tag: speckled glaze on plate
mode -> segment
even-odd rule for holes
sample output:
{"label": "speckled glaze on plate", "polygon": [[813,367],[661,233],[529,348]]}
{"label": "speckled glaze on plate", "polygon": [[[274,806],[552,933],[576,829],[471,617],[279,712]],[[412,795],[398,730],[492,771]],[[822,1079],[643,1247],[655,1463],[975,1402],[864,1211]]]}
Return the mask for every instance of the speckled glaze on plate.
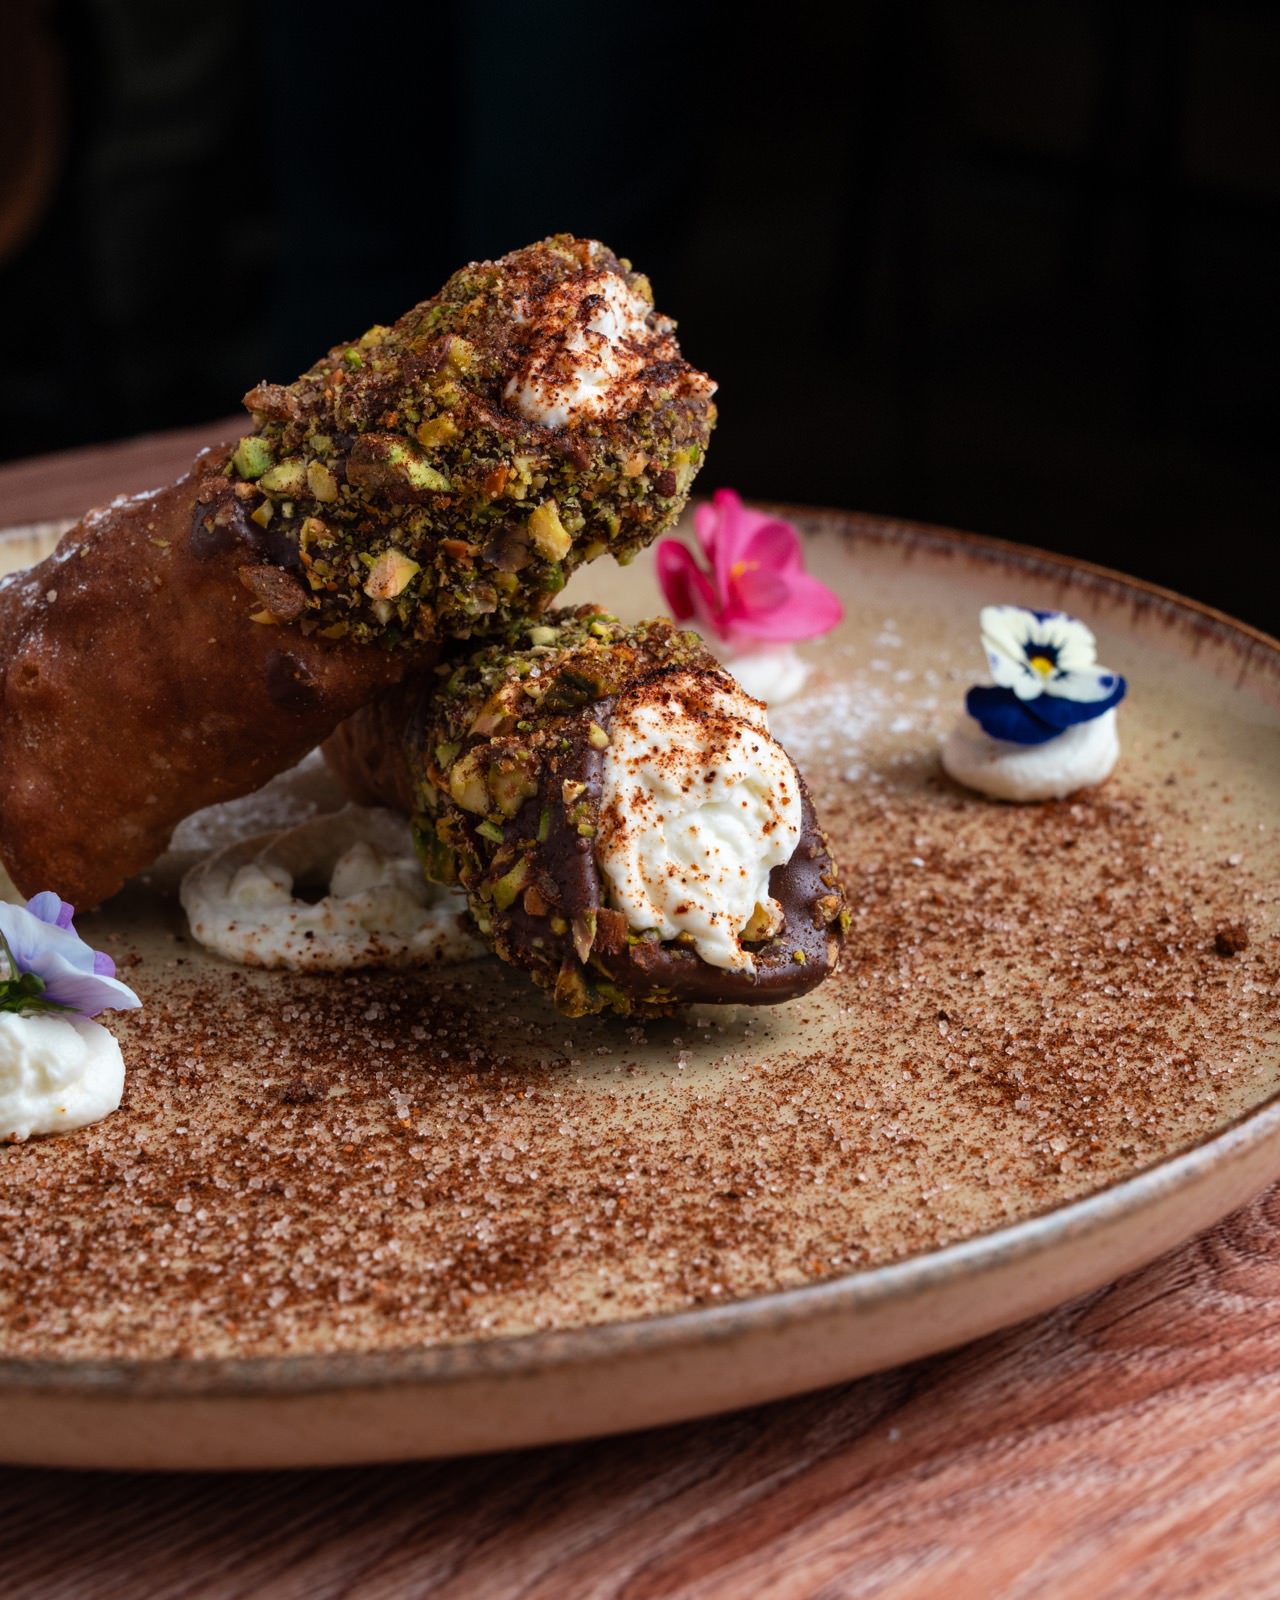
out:
{"label": "speckled glaze on plate", "polygon": [[[0,1459],[66,1465],[193,1468],[358,1462],[517,1446],[667,1422],[792,1394],[923,1355],[1029,1316],[1152,1258],[1228,1212],[1280,1172],[1276,797],[1280,794],[1280,646],[1231,620],[1123,577],[995,541],[854,515],[800,511],[813,569],[842,593],[849,615],[838,636],[804,648],[815,668],[803,699],[776,712],[773,727],[805,770],[856,908],[841,975],[811,997],[773,1012],[696,1012],[671,1023],[566,1022],[496,963],[342,980],[239,973],[186,942],[173,888],[196,846],[338,800],[314,765],[236,811],[184,824],[170,857],[82,926],[118,957],[147,1004],[117,1023],[131,1071],[122,1111],[82,1133],[0,1150]],[[963,794],[941,775],[936,748],[982,664],[976,610],[990,600],[1068,609],[1092,623],[1104,663],[1128,675],[1121,768],[1102,790],[1055,806],[1006,809]],[[631,617],[661,610],[649,559],[579,574],[569,598],[596,598]],[[15,530],[6,564],[32,559],[39,536]]]}

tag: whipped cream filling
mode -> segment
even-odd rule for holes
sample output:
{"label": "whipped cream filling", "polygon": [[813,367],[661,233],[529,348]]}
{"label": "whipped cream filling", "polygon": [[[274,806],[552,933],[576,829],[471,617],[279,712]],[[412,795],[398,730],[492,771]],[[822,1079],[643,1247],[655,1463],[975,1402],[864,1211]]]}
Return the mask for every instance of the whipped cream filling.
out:
{"label": "whipped cream filling", "polygon": [[107,1027],[78,1015],[0,1013],[0,1141],[22,1141],[33,1135],[64,1132],[96,1122],[119,1108],[124,1084],[124,1063],[119,1044]]}
{"label": "whipped cream filling", "polygon": [[707,964],[727,969],[754,971],[754,961],[742,940],[761,939],[779,931],[783,909],[769,894],[769,872],[791,859],[801,837],[801,796],[798,775],[789,757],[768,733],[765,707],[725,679],[707,673],[677,672],[622,695],[615,708],[602,765],[601,821],[596,855],[610,902],[636,931],[655,930],[664,941],[684,937]]}
{"label": "whipped cream filling", "polygon": [[954,780],[993,799],[1026,802],[1062,798],[1078,790],[1103,782],[1113,769],[1120,753],[1114,708],[1093,719],[1071,727],[1058,736],[1039,745],[1027,745],[991,738],[966,714],[944,741],[941,753],[943,767]]}
{"label": "whipped cream filling", "polygon": [[[304,971],[341,971],[370,966],[409,967],[471,959],[484,954],[484,947],[464,923],[465,903],[460,896],[425,882],[407,821],[390,811],[351,805],[280,832],[258,835],[221,848],[189,870],[179,893],[194,937],[207,948],[239,964]],[[307,887],[325,892],[308,896],[297,891]]]}
{"label": "whipped cream filling", "polygon": [[[653,307],[618,274],[603,268],[562,281],[537,304],[537,326],[528,357],[506,386],[505,398],[527,417],[551,429],[584,418],[619,414],[637,408],[634,382],[650,358],[651,347],[664,336],[648,326]],[[517,308],[518,321],[532,321],[523,308]]]}

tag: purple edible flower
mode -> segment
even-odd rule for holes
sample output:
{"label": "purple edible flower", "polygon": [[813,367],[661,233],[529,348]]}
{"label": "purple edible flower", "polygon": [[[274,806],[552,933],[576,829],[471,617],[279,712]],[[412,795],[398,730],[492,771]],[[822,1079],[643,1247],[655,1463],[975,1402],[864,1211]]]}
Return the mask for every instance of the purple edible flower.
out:
{"label": "purple edible flower", "polygon": [[0,902],[0,1011],[68,1011],[90,1018],[107,1009],[133,1009],[142,1005],[135,992],[115,977],[115,963],[107,953],[94,951],[76,932],[73,925],[74,908],[50,890],[33,896],[25,907]]}

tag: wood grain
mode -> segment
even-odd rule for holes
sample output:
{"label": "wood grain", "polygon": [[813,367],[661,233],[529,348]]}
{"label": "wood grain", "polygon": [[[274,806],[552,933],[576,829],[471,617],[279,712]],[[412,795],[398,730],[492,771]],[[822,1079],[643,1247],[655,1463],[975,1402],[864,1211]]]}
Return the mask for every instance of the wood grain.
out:
{"label": "wood grain", "polygon": [[0,1571],[11,1600],[91,1600],[163,1594],[202,1600],[508,1596],[536,1600],[565,1596],[696,1597],[700,1600],[845,1596],[1105,1600],[1158,1594],[1168,1600],[1275,1595],[1280,1589],[1280,1456],[1273,1441],[1280,1412],[1280,1191],[1274,1190],[1203,1238],[1115,1285],[1029,1324],[949,1354],[814,1396],[650,1434],[448,1463],[324,1472],[175,1477],[0,1471]]}
{"label": "wood grain", "polygon": [[[449,1463],[323,1472],[175,1477],[0,1470],[0,1591],[11,1600],[110,1600],[179,1595],[186,1600],[391,1600],[395,1597],[697,1597],[702,1600],[868,1597],[963,1600],[1119,1600],[1156,1594],[1167,1600],[1247,1600],[1280,1592],[1280,1190],[1273,1190],[1214,1230],[1141,1272],[1033,1322],[954,1352],[814,1396],[649,1434]],[[0,519],[21,522],[56,515],[181,471],[197,442],[190,433],[140,446],[0,469]]]}

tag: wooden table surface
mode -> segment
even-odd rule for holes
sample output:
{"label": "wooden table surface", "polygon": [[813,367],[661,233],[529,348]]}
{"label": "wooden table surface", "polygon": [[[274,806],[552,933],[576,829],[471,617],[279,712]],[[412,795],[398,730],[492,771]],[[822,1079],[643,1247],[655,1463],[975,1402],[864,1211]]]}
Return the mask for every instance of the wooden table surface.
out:
{"label": "wooden table surface", "polygon": [[[1025,1325],[944,1355],[808,1397],[642,1435],[444,1463],[249,1475],[140,1476],[0,1469],[0,1592],[9,1600],[102,1600],[142,1597],[392,1600],[401,1596],[826,1597],[1100,1600],[1149,1595],[1168,1600],[1280,1596],[1280,1188],[1132,1277]],[[0,467],[0,526],[61,516],[176,475],[202,442],[234,433],[233,424],[214,426]]]}

